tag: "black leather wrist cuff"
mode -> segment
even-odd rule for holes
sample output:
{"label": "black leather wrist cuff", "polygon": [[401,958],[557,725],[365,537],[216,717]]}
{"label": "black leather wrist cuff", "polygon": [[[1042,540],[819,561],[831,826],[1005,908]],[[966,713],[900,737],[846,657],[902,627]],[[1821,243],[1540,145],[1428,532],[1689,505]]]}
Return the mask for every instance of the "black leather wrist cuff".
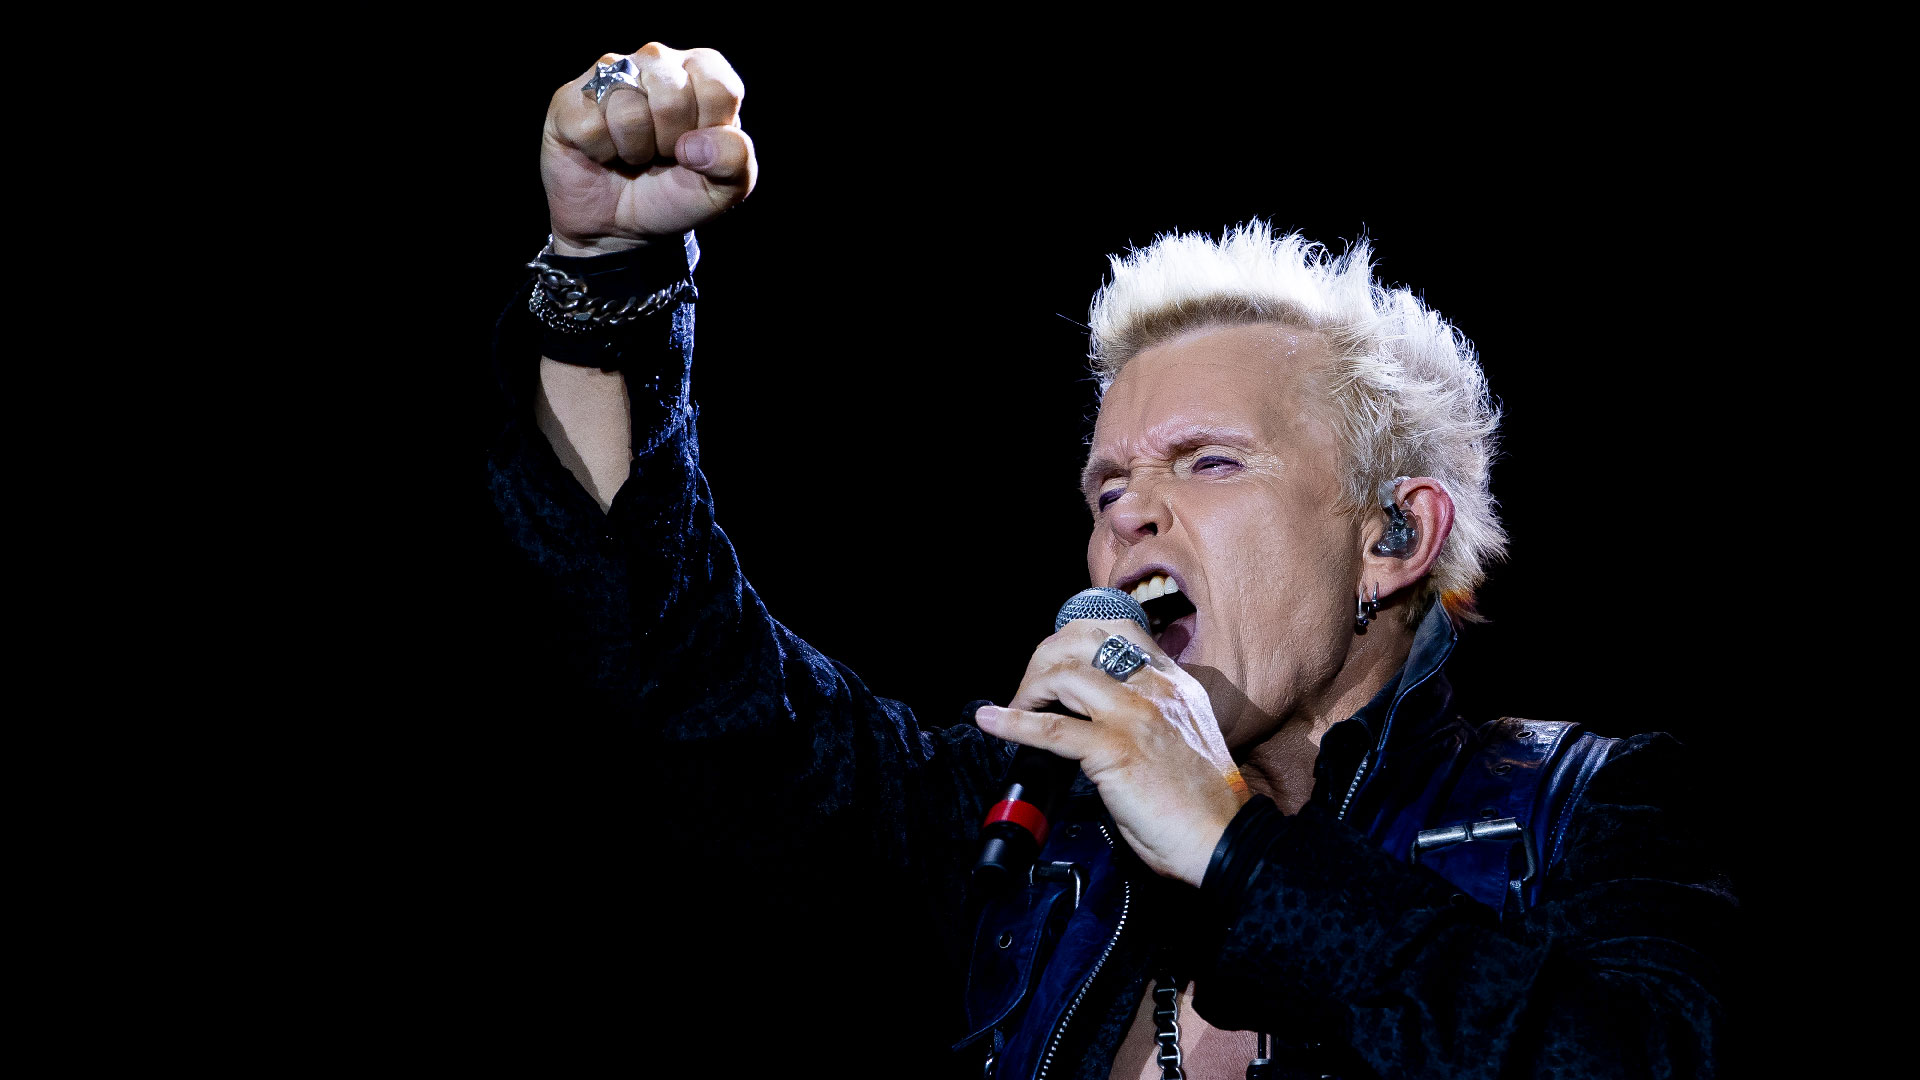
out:
{"label": "black leather wrist cuff", "polygon": [[582,333],[563,332],[541,323],[540,354],[566,364],[597,367],[609,371],[621,370],[644,343],[655,339],[656,328],[671,324],[672,312],[681,304],[695,299],[690,280],[700,252],[692,230],[676,241],[662,237],[642,247],[592,257],[545,255],[539,260],[586,285],[589,298],[620,301],[630,297],[647,297],[660,290],[685,284],[675,301],[661,311]]}
{"label": "black leather wrist cuff", "polygon": [[1231,912],[1242,893],[1262,864],[1261,857],[1288,821],[1271,799],[1263,795],[1256,795],[1243,806],[1230,823],[1216,846],[1201,884],[1201,893],[1221,912]]}

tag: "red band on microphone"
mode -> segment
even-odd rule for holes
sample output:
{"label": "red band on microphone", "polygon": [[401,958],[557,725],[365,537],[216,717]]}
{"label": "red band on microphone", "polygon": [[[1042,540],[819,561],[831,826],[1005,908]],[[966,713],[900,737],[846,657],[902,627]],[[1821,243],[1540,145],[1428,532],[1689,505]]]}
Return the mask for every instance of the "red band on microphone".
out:
{"label": "red band on microphone", "polygon": [[1037,844],[1044,844],[1049,828],[1047,820],[1039,808],[1026,801],[1007,799],[995,804],[989,811],[983,823],[983,828],[1000,821],[1010,821],[1032,834]]}

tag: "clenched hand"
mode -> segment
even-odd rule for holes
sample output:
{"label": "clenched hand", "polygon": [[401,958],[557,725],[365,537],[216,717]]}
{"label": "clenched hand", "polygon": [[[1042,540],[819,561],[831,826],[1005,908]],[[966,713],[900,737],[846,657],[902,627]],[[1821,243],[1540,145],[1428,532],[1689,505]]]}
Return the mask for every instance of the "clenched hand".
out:
{"label": "clenched hand", "polygon": [[[600,100],[580,87],[597,73],[593,67],[560,87],[552,97],[543,129],[541,163],[556,254],[596,255],[631,247],[697,227],[747,198],[758,176],[753,144],[738,122],[745,86],[721,53],[708,49],[681,51],[650,43],[630,56],[639,88],[617,84]],[[607,53],[599,62],[612,65],[622,57]]]}

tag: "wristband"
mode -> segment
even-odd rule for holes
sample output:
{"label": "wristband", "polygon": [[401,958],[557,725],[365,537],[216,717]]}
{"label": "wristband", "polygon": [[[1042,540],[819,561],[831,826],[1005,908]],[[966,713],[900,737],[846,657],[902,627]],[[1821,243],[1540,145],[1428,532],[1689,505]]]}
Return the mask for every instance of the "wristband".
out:
{"label": "wristband", "polygon": [[688,231],[677,245],[666,237],[644,246],[598,256],[563,256],[551,254],[552,241],[528,267],[537,271],[528,297],[528,310],[542,326],[540,349],[542,355],[566,364],[596,367],[609,372],[622,370],[630,356],[638,353],[648,337],[640,328],[653,316],[698,298],[691,274],[700,254],[693,232]]}
{"label": "wristband", "polygon": [[1262,857],[1276,835],[1287,825],[1288,819],[1266,795],[1256,795],[1242,807],[1229,824],[1215,848],[1201,883],[1201,890],[1222,912],[1229,912],[1261,866]]}

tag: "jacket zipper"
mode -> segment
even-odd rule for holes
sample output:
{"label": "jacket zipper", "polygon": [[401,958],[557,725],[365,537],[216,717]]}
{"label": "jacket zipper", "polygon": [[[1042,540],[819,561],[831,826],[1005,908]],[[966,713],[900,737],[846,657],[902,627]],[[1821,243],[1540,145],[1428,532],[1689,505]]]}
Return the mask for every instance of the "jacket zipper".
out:
{"label": "jacket zipper", "polygon": [[[1421,679],[1397,693],[1390,707],[1378,744],[1364,753],[1336,816],[1336,820],[1344,820],[1351,803],[1376,751],[1383,749],[1390,727],[1392,717],[1401,702],[1431,678],[1445,661],[1447,655],[1442,655],[1441,664],[1434,665]],[[1449,656],[1452,650],[1450,645],[1446,651]]]}
{"label": "jacket zipper", "polygon": [[[1042,1063],[1034,1080],[1045,1080],[1055,1056],[1078,1008],[1087,995],[1099,973],[1116,946],[1124,929],[1130,908],[1131,884],[1123,877],[1123,891],[1122,910],[1114,932],[1103,952],[1074,996],[1061,1020],[1052,1033]],[[1364,753],[1336,816],[1336,821],[1344,819],[1372,757],[1372,750]],[[1103,822],[1099,827],[1102,836],[1111,850],[1114,840]]]}
{"label": "jacket zipper", "polygon": [[1336,820],[1344,820],[1350,805],[1355,795],[1372,757],[1372,751],[1368,750],[1362,757],[1336,816]]}
{"label": "jacket zipper", "polygon": [[[1130,908],[1131,887],[1129,881],[1122,877],[1123,893],[1122,910],[1114,932],[1105,949],[1074,996],[1061,1020],[1056,1026],[1048,1042],[1047,1049],[1035,1080],[1044,1080],[1076,1011],[1089,992],[1102,968],[1116,946],[1125,927]],[[1114,846],[1112,836],[1103,822],[1098,829],[1111,850]]]}

